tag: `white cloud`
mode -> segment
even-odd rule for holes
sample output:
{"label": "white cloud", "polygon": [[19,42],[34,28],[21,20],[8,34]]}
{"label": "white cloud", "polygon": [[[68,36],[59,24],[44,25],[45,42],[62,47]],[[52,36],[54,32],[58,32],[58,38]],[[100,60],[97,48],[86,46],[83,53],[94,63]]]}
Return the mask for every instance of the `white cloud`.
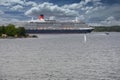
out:
{"label": "white cloud", "polygon": [[109,26],[120,25],[120,19],[118,20],[114,18],[116,17],[111,16],[107,18],[103,21],[98,22],[94,23],[89,23],[89,25],[94,26]]}
{"label": "white cloud", "polygon": [[17,4],[27,6],[36,6],[38,4],[32,1],[20,0],[0,0],[0,5],[7,6],[11,6],[15,4]]}
{"label": "white cloud", "polygon": [[92,6],[87,6],[88,2],[90,2],[94,3],[95,6],[97,6],[101,4],[100,1],[102,0],[86,0],[84,1],[80,1],[79,3],[75,3],[67,5],[61,6],[64,8],[66,8],[76,10],[76,9],[79,10],[82,8],[84,8],[88,9],[94,7]]}
{"label": "white cloud", "polygon": [[93,1],[91,0],[85,0],[86,3]]}
{"label": "white cloud", "polygon": [[120,8],[119,10],[120,5],[110,5],[106,6],[101,6],[95,7],[91,10],[88,11],[90,12],[86,14],[87,16],[88,18],[89,16],[89,20],[90,19],[94,18],[95,20],[95,18],[99,20],[103,20],[102,21],[109,17],[110,16],[114,16],[117,20],[119,18],[120,20],[120,13],[119,15],[120,11]]}
{"label": "white cloud", "polygon": [[93,6],[88,6],[90,7],[87,6],[85,7],[83,7],[82,10],[89,10],[93,9]]}
{"label": "white cloud", "polygon": [[24,4],[24,1],[20,0],[0,0],[0,5],[7,6],[9,6],[16,3],[20,4]]}
{"label": "white cloud", "polygon": [[30,1],[24,3],[28,6],[32,5],[33,6],[37,6],[37,3]]}
{"label": "white cloud", "polygon": [[65,16],[63,17],[67,16],[65,17],[69,16],[67,17],[74,16],[78,16],[78,12],[77,11],[64,8],[60,7],[57,5],[52,4],[52,3],[45,2],[42,4],[37,5],[39,6],[34,7],[29,10],[25,12],[25,15],[33,16],[37,16],[41,14],[44,14],[48,16],[58,16],[56,17]]}
{"label": "white cloud", "polygon": [[0,15],[3,14],[4,14],[4,12],[0,10]]}
{"label": "white cloud", "polygon": [[86,4],[84,3],[86,2],[82,1],[79,3],[75,3],[67,5],[62,6],[63,8],[68,9],[76,10],[81,8]]}
{"label": "white cloud", "polygon": [[109,17],[105,20],[108,21],[112,21],[116,19],[112,16]]}
{"label": "white cloud", "polygon": [[21,22],[22,21],[16,18],[9,18],[1,17],[0,15],[0,25],[7,25],[11,23]]}
{"label": "white cloud", "polygon": [[111,16],[109,17],[103,21],[101,21],[101,24],[104,25],[109,26],[116,25],[120,25],[120,20],[116,20],[115,17]]}
{"label": "white cloud", "polygon": [[86,3],[91,2],[100,2],[102,0],[85,0]]}
{"label": "white cloud", "polygon": [[103,6],[98,6],[94,7],[90,7],[82,8],[86,11],[85,14],[90,15],[96,16],[95,15],[95,13],[101,11],[102,9],[103,11],[105,7]]}
{"label": "white cloud", "polygon": [[78,20],[85,20],[85,16],[84,15],[80,15],[79,17],[78,15]]}
{"label": "white cloud", "polygon": [[24,8],[22,7],[24,6],[18,5],[14,6],[10,9],[12,10],[15,11],[19,11]]}
{"label": "white cloud", "polygon": [[55,16],[50,16],[49,19],[51,20],[55,20]]}

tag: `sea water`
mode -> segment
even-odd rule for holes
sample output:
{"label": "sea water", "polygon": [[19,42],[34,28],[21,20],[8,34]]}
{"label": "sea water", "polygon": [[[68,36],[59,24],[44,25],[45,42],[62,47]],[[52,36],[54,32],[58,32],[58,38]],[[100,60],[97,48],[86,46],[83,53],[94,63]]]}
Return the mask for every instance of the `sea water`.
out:
{"label": "sea water", "polygon": [[[84,37],[84,34],[44,34],[38,35],[38,38],[28,38],[8,39],[0,39],[0,80],[120,80],[120,33],[112,32],[108,34],[102,33],[94,33],[86,34]],[[85,36],[85,41],[84,39]]]}

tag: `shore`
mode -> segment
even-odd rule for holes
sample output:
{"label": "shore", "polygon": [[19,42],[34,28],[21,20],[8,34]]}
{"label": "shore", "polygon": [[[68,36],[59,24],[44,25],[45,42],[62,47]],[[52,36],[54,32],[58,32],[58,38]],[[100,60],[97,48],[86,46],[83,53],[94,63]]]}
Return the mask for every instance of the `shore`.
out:
{"label": "shore", "polygon": [[26,36],[19,36],[21,37],[13,36],[1,36],[0,39],[10,39],[23,38],[38,38],[38,36],[36,35],[28,35]]}

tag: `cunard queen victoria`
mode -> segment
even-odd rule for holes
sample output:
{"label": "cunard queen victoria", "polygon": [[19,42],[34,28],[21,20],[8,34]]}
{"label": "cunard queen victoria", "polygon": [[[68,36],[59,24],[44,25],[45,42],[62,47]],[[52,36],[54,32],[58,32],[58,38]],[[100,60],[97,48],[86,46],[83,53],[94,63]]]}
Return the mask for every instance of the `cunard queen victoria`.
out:
{"label": "cunard queen victoria", "polygon": [[50,20],[46,20],[44,19],[44,15],[40,15],[37,20],[33,20],[33,17],[32,20],[29,21],[23,24],[22,26],[25,27],[27,33],[35,34],[33,33],[37,34],[44,33],[90,33],[93,29],[93,28],[88,26],[88,25],[83,22],[77,20],[71,21],[67,21],[63,22],[63,21]]}

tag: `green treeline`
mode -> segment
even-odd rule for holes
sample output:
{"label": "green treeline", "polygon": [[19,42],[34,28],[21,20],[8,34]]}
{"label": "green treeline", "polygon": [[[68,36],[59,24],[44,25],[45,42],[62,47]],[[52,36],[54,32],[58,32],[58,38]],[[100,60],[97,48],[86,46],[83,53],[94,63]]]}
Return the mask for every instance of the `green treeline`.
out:
{"label": "green treeline", "polygon": [[10,24],[6,26],[2,25],[4,26],[0,26],[0,37],[2,37],[6,36],[7,38],[7,36],[14,37],[25,37],[26,35],[25,28],[24,27],[20,27],[16,28],[15,25],[11,24]]}
{"label": "green treeline", "polygon": [[120,26],[95,26],[93,27],[95,32],[120,32]]}

